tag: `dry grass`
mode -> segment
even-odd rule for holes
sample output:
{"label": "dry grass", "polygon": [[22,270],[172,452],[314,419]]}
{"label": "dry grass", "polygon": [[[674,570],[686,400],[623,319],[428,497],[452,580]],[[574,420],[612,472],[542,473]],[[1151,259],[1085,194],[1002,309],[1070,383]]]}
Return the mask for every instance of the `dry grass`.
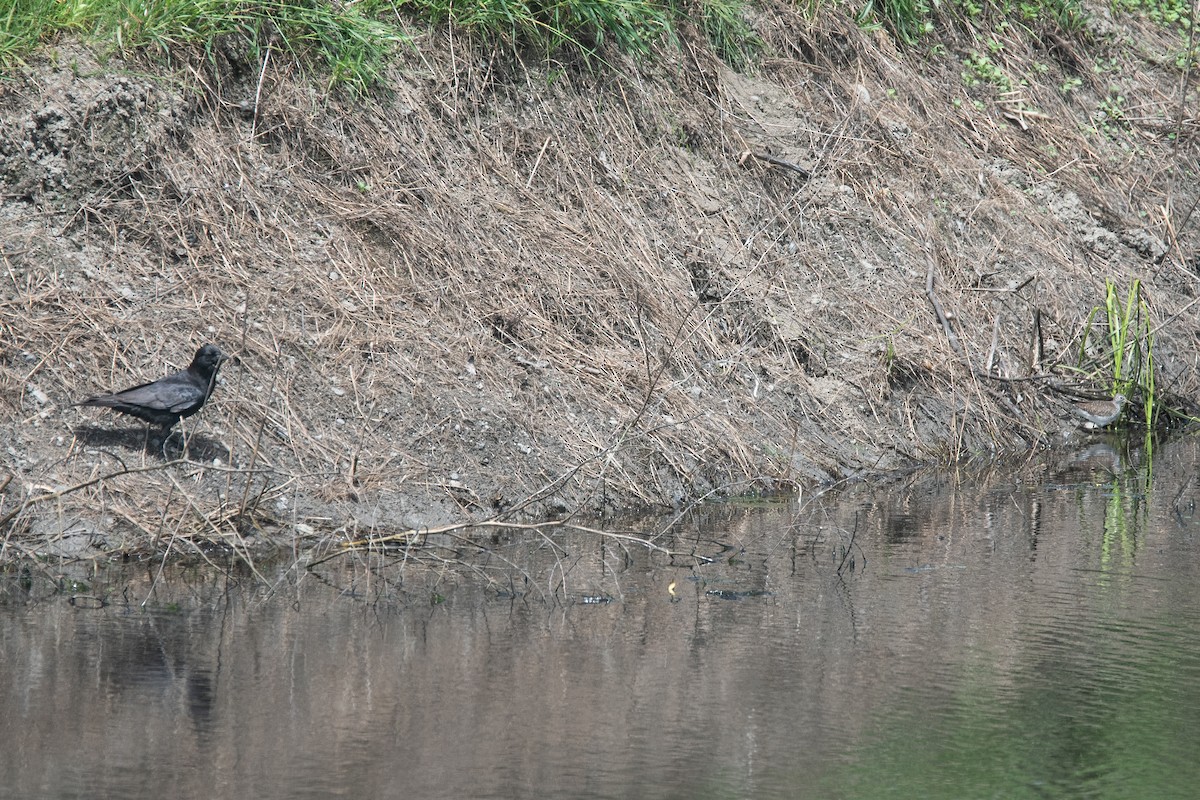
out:
{"label": "dry grass", "polygon": [[[963,88],[951,62],[909,55],[832,17],[810,21],[774,8],[760,31],[775,53],[756,76],[735,75],[695,43],[648,66],[619,60],[603,75],[567,63],[523,70],[439,33],[392,74],[393,91],[366,104],[318,96],[277,63],[266,71],[195,65],[174,76],[181,86],[103,72],[36,71],[4,104],[3,129],[11,134],[69,88],[81,105],[36,129],[62,138],[42,162],[10,172],[0,302],[0,409],[14,449],[0,509],[8,554],[232,550],[252,559],[265,542],[299,551],[430,525],[684,504],[719,493],[777,489],[971,455],[1021,452],[1056,439],[1066,407],[1048,387],[1069,382],[1061,369],[1107,276],[1146,281],[1165,320],[1194,292],[1195,223],[1167,228],[1196,198],[1194,120],[1177,121],[1170,70],[1120,73],[1144,83],[1143,102],[1116,135],[1083,124],[1106,89],[1097,79],[1066,96],[1054,87],[1072,61],[1085,76],[1094,52],[1061,52],[1051,74],[1010,99]],[[65,406],[95,390],[151,379],[182,365],[204,340],[236,354],[208,408],[190,422],[192,447],[155,453],[123,422]],[[1157,357],[1178,395],[1197,388],[1189,340],[1199,326],[1193,309],[1160,333]],[[952,347],[925,297],[928,265],[960,349]],[[1158,265],[1131,246],[1140,227],[1171,249]],[[1016,38],[1004,50],[1014,67],[1040,57]],[[1047,354],[1033,361],[1036,314]]]}

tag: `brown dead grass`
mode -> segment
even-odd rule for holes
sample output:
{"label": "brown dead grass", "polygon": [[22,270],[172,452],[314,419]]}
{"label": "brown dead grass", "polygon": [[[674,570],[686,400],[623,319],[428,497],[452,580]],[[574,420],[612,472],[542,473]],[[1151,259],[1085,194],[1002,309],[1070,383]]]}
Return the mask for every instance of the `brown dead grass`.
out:
{"label": "brown dead grass", "polygon": [[[1105,278],[1144,281],[1165,327],[1155,345],[1163,383],[1179,396],[1195,392],[1195,220],[1197,156],[1196,121],[1182,109],[1177,74],[1117,45],[1054,39],[1040,52],[1015,35],[1004,40],[1003,65],[1031,81],[1012,97],[961,85],[958,61],[897,52],[882,34],[866,34],[834,15],[811,21],[774,6],[756,22],[774,53],[755,75],[735,75],[694,41],[648,65],[619,59],[599,75],[565,63],[524,68],[438,32],[393,72],[391,90],[367,104],[320,96],[283,64],[235,81],[234,70],[197,64],[160,81],[102,68],[36,68],[2,98],[2,131],[40,157],[9,163],[1,224],[7,280],[0,301],[0,422],[12,438],[0,516],[7,519],[5,553],[208,552],[216,543],[249,556],[264,539],[300,548],[439,523],[685,504],[715,494],[794,487],[982,453],[1004,456],[1055,442],[1064,428],[1065,402],[1047,386],[1082,381],[1055,366],[1070,359]],[[178,369],[204,340],[237,354],[208,408],[190,423],[192,448],[157,453],[125,422],[66,407],[71,400]],[[1118,129],[1095,130],[1092,121],[1109,80],[1137,99]],[[925,295],[928,266],[962,351],[951,347]],[[1162,32],[1126,20],[1126,32],[1167,49]],[[1035,313],[1041,322],[1047,357],[1032,363]],[[953,55],[970,47],[962,30],[946,38]],[[1100,58],[1117,65],[1105,80],[1091,70]],[[1057,90],[1068,75],[1084,80],[1070,95]]]}

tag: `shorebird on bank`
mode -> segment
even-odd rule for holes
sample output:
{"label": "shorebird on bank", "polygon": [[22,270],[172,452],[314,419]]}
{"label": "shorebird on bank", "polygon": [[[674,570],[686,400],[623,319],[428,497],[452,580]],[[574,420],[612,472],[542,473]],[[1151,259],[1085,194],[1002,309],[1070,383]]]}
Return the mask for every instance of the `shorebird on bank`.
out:
{"label": "shorebird on bank", "polygon": [[1123,394],[1118,393],[1110,400],[1100,400],[1081,403],[1073,406],[1073,412],[1084,421],[1084,428],[1095,429],[1104,427],[1115,421],[1120,417],[1127,399]]}

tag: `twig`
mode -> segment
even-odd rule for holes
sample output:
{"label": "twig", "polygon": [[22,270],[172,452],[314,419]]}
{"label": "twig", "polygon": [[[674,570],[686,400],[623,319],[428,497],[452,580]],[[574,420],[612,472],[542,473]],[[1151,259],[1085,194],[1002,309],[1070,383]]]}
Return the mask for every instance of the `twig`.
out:
{"label": "twig", "polygon": [[545,152],[552,140],[552,137],[547,137],[542,147],[539,152],[531,169],[525,185],[526,189],[530,188],[532,182]]}
{"label": "twig", "polygon": [[1032,325],[1031,340],[1032,358],[1031,369],[1036,373],[1042,370],[1044,355],[1044,345],[1041,321],[1041,309],[1035,306],[1032,313]]}
{"label": "twig", "polygon": [[999,324],[1000,326],[999,313],[994,318],[992,337],[987,358],[985,364],[985,373],[991,374],[994,365],[999,338]]}
{"label": "twig", "polygon": [[376,549],[389,543],[410,544],[416,539],[436,535],[448,535],[460,538],[454,535],[460,531],[477,528],[489,528],[540,532],[547,528],[559,528],[594,534],[624,542],[629,542],[668,556],[676,556],[675,552],[643,537],[631,534],[624,534],[556,520],[531,523],[518,523],[491,519],[482,521],[452,524],[433,528],[411,529],[380,536],[370,536],[342,543],[341,548],[307,564],[309,569],[349,553]]}
{"label": "twig", "polygon": [[[836,569],[836,573],[840,576],[847,561],[854,548],[857,533],[859,526],[859,513],[855,512],[855,522],[854,527],[851,533],[850,542],[844,546],[841,559]],[[865,567],[865,553],[863,553]]]}
{"label": "twig", "polygon": [[962,356],[963,352],[957,337],[939,301],[934,288],[935,265],[931,256],[927,252],[926,256],[928,264],[926,286],[926,294],[942,326],[948,340],[955,352]]}
{"label": "twig", "polygon": [[[261,448],[261,444],[269,416],[269,414],[264,413],[251,449],[251,456],[249,469],[252,473],[257,464]],[[277,358],[275,367],[272,371],[271,382],[265,396],[270,397],[275,387],[280,370],[280,364],[281,354],[277,351]],[[251,481],[247,478],[239,505],[239,515],[245,516]]]}
{"label": "twig", "polygon": [[[1189,309],[1200,301],[1199,297],[1193,299],[1165,320],[1154,327],[1150,332],[1151,336],[1155,335],[1166,326],[1171,323]],[[0,486],[0,490],[2,490],[3,486]]]}
{"label": "twig", "polygon": [[259,115],[262,88],[269,60],[271,54],[272,46],[268,45],[265,51],[263,60],[256,86],[251,129],[250,135],[250,139],[254,139],[256,135],[257,126]]}
{"label": "twig", "polygon": [[738,162],[740,166],[744,166],[747,161],[752,157],[772,165],[797,172],[806,179],[813,177],[811,171],[792,162],[787,161],[768,154],[755,152],[747,150],[740,155]]}
{"label": "twig", "polygon": [[42,502],[59,498],[96,484],[122,475],[152,472],[162,470],[174,466],[191,462],[185,458],[180,458],[162,464],[135,468],[124,468],[119,471],[102,475],[66,488],[29,498],[22,502],[17,508],[0,518],[0,527],[4,527],[23,511],[31,506]]}

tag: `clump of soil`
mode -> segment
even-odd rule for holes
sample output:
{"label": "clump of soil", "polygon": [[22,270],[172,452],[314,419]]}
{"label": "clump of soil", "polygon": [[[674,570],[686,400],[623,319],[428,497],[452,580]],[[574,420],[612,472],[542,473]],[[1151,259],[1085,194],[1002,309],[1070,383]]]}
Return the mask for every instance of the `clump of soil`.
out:
{"label": "clump of soil", "polygon": [[[45,545],[83,554],[222,541],[239,543],[278,522],[300,532],[395,530],[505,515],[533,517],[690,503],[716,495],[787,489],[981,454],[1001,456],[1051,444],[1073,429],[1064,384],[1104,393],[1106,375],[1068,372],[1108,277],[1124,288],[1139,278],[1161,325],[1154,341],[1160,383],[1178,398],[1194,394],[1196,336],[1198,166],[1196,92],[1167,57],[1178,35],[1126,17],[1077,38],[1011,36],[991,58],[1024,80],[1004,89],[963,75],[972,40],[964,31],[945,31],[945,54],[907,52],[829,12],[814,21],[772,5],[754,21],[771,55],[750,72],[734,73],[693,36],[646,64],[614,55],[602,70],[568,62],[530,65],[429,32],[395,64],[387,89],[366,100],[327,93],[281,58],[259,66],[229,55],[176,67],[97,60],[84,48],[65,42],[0,88],[0,259],[0,425],[7,443],[0,480],[8,546],[32,552]],[[184,424],[191,442],[153,440],[137,422],[69,405],[87,395],[145,381],[182,367],[204,341],[234,354],[208,407]]]}

